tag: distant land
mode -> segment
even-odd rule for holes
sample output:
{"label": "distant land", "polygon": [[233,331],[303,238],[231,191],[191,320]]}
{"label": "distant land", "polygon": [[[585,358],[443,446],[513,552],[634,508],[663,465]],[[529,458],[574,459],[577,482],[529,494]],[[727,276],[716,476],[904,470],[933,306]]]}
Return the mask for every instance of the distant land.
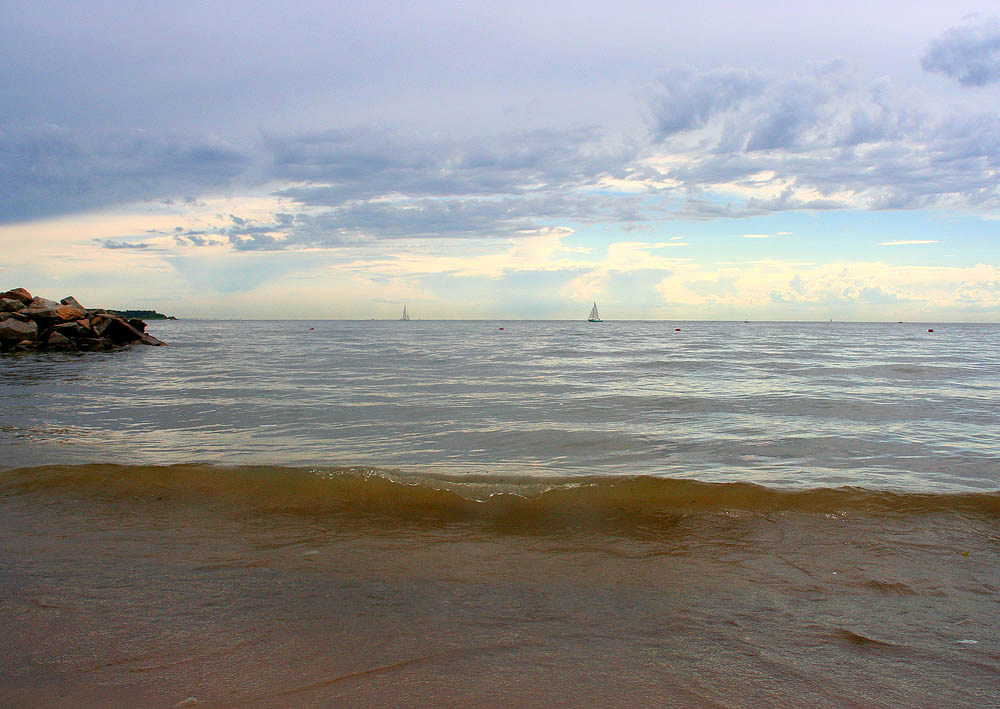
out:
{"label": "distant land", "polygon": [[176,320],[177,318],[173,316],[168,316],[160,313],[154,310],[142,310],[130,309],[128,310],[117,310],[111,311],[125,318],[137,318],[145,320]]}

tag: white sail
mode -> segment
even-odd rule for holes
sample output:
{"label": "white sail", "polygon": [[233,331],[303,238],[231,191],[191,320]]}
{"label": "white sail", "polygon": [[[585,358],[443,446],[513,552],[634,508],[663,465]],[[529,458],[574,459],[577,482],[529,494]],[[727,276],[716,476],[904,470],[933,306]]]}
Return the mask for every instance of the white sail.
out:
{"label": "white sail", "polygon": [[599,315],[598,308],[595,302],[591,311],[588,317],[588,321],[595,322],[602,322]]}
{"label": "white sail", "polygon": [[407,310],[406,306],[404,305],[403,311],[402,315],[401,320],[406,321],[410,320]]}

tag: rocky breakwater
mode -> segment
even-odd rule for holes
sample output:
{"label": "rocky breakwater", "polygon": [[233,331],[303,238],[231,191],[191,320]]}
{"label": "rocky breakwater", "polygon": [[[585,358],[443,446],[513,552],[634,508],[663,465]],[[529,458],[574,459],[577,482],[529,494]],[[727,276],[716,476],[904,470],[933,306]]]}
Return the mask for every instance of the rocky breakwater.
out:
{"label": "rocky breakwater", "polygon": [[145,332],[146,323],[136,318],[126,319],[109,310],[84,308],[72,295],[57,302],[39,297],[34,297],[23,287],[0,293],[0,352],[20,352],[44,350],[79,351],[104,351],[140,344],[158,346],[166,344]]}

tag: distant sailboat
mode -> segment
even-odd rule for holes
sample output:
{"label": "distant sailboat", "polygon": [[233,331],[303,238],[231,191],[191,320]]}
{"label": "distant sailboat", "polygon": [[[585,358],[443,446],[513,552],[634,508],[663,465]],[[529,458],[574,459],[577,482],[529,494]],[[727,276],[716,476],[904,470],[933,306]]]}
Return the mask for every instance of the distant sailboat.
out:
{"label": "distant sailboat", "polygon": [[595,301],[593,307],[588,317],[588,322],[602,322],[602,321],[599,315],[598,308]]}
{"label": "distant sailboat", "polygon": [[401,319],[403,321],[408,321],[411,319],[410,318],[408,314],[406,306],[404,305],[403,311]]}

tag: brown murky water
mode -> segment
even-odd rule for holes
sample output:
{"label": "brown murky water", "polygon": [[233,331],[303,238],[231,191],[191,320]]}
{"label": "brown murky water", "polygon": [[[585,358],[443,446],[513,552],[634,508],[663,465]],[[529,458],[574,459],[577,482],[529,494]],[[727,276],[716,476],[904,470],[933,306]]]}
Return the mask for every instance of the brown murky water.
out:
{"label": "brown murky water", "polygon": [[0,471],[0,704],[7,706],[173,706],[193,697],[204,706],[537,706],[541,705],[752,706],[981,707],[1000,703],[1000,497],[996,493],[896,494],[850,489],[788,492],[756,486],[654,479],[511,481],[490,485],[362,471],[188,467],[69,466]]}

